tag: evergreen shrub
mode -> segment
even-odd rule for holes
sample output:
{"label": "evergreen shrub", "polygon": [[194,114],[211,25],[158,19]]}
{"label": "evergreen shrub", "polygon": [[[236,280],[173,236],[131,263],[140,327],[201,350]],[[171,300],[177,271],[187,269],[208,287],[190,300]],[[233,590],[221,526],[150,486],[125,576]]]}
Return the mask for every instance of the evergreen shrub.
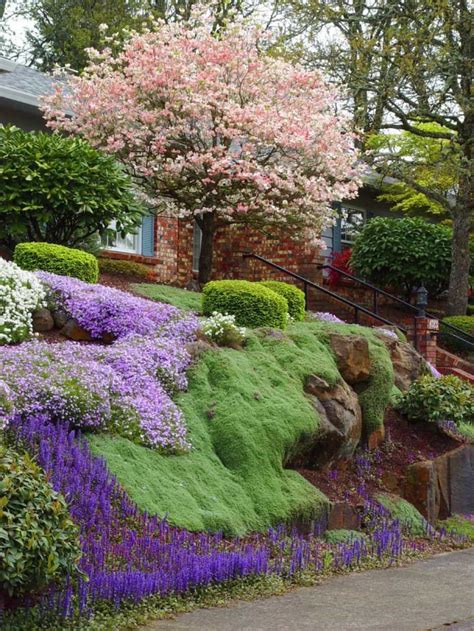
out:
{"label": "evergreen shrub", "polygon": [[288,303],[288,312],[291,318],[295,321],[302,321],[305,317],[305,297],[304,292],[294,285],[284,282],[268,280],[270,281],[261,281],[260,284],[272,290],[286,299]]}
{"label": "evergreen shrub", "polygon": [[14,254],[14,260],[16,264],[23,269],[31,271],[40,270],[64,276],[74,277],[86,282],[93,283],[97,283],[99,270],[97,258],[93,255],[84,251],[55,244],[40,242],[32,242],[28,243],[21,243],[16,246]]}
{"label": "evergreen shrub", "polygon": [[288,303],[286,299],[271,289],[260,284],[242,280],[224,280],[220,281],[212,281],[206,284],[203,289],[203,313],[208,316],[217,311],[224,314],[234,315],[238,326],[253,328],[266,326],[284,329],[287,325],[288,315]]}
{"label": "evergreen shrub", "polygon": [[16,595],[40,589],[52,581],[57,581],[75,573],[81,554],[78,528],[70,518],[65,500],[61,495],[54,491],[40,467],[27,455],[0,444],[0,560],[0,589],[12,595]]}

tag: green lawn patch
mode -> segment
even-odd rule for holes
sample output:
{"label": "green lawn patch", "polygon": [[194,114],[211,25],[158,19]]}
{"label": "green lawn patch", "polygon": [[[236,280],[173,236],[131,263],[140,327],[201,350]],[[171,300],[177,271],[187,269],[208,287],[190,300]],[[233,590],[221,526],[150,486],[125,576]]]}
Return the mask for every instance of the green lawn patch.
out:
{"label": "green lawn patch", "polygon": [[[327,338],[327,329],[361,333],[362,327],[309,322],[290,325],[286,333],[270,330],[250,332],[244,350],[222,348],[206,350],[189,374],[189,390],[178,396],[177,401],[185,416],[193,448],[191,453],[179,456],[161,455],[155,451],[132,443],[126,439],[100,435],[89,437],[93,451],[105,457],[109,467],[140,507],[153,514],[167,515],[171,523],[193,530],[222,530],[227,534],[240,534],[253,530],[263,530],[272,524],[316,517],[324,511],[327,499],[295,471],[284,467],[295,456],[306,439],[318,431],[318,418],[310,399],[304,394],[303,385],[308,374],[317,374],[331,384],[340,378]],[[382,414],[390,398],[393,376],[383,371],[384,380],[375,373],[362,395],[375,403],[363,406],[369,416]],[[376,370],[387,352],[374,334],[367,330],[371,351],[378,360],[373,363]]]}
{"label": "green lawn patch", "polygon": [[132,285],[133,290],[137,293],[151,299],[172,305],[184,310],[188,310],[197,312],[201,312],[202,302],[202,297],[201,293],[171,286],[152,283],[141,283]]}

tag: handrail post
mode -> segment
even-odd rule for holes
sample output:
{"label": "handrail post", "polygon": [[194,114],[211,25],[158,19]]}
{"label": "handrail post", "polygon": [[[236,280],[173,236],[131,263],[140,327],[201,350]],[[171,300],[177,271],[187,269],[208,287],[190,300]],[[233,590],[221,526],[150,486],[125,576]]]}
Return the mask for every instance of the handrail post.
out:
{"label": "handrail post", "polygon": [[309,304],[308,303],[308,285],[306,281],[304,283],[304,287],[305,305],[305,309],[307,312]]}
{"label": "handrail post", "polygon": [[373,297],[373,310],[376,315],[378,312],[378,302],[377,297],[378,295],[376,290],[374,288]]}

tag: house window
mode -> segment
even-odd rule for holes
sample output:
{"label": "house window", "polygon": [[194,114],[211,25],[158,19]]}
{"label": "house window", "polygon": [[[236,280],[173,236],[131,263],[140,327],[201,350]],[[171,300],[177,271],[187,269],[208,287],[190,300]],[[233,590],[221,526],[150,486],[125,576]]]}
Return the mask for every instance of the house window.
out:
{"label": "house window", "polygon": [[116,231],[116,222],[114,221],[109,226],[110,230],[114,231],[104,237],[103,242],[104,247],[108,250],[127,253],[141,254],[142,250],[142,231],[140,227],[135,234],[129,233],[123,237],[120,233]]}
{"label": "house window", "polygon": [[193,259],[192,266],[193,272],[199,272],[199,261],[201,249],[202,239],[202,230],[195,220],[193,230]]}
{"label": "house window", "polygon": [[362,209],[358,209],[342,206],[341,209],[341,240],[342,248],[348,247],[352,247],[356,237],[367,221],[367,212]]}

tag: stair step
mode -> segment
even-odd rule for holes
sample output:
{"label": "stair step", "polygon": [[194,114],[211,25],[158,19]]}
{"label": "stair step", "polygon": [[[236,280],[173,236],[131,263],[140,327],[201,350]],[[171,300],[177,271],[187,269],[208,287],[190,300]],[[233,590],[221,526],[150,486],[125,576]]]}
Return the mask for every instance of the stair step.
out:
{"label": "stair step", "polygon": [[436,366],[439,372],[444,375],[453,375],[458,377],[463,380],[468,382],[474,385],[474,374],[469,373],[461,369],[456,367],[447,366]]}
{"label": "stair step", "polygon": [[437,364],[441,366],[457,368],[462,370],[467,373],[474,375],[474,365],[462,358],[442,348],[438,347],[437,352]]}

